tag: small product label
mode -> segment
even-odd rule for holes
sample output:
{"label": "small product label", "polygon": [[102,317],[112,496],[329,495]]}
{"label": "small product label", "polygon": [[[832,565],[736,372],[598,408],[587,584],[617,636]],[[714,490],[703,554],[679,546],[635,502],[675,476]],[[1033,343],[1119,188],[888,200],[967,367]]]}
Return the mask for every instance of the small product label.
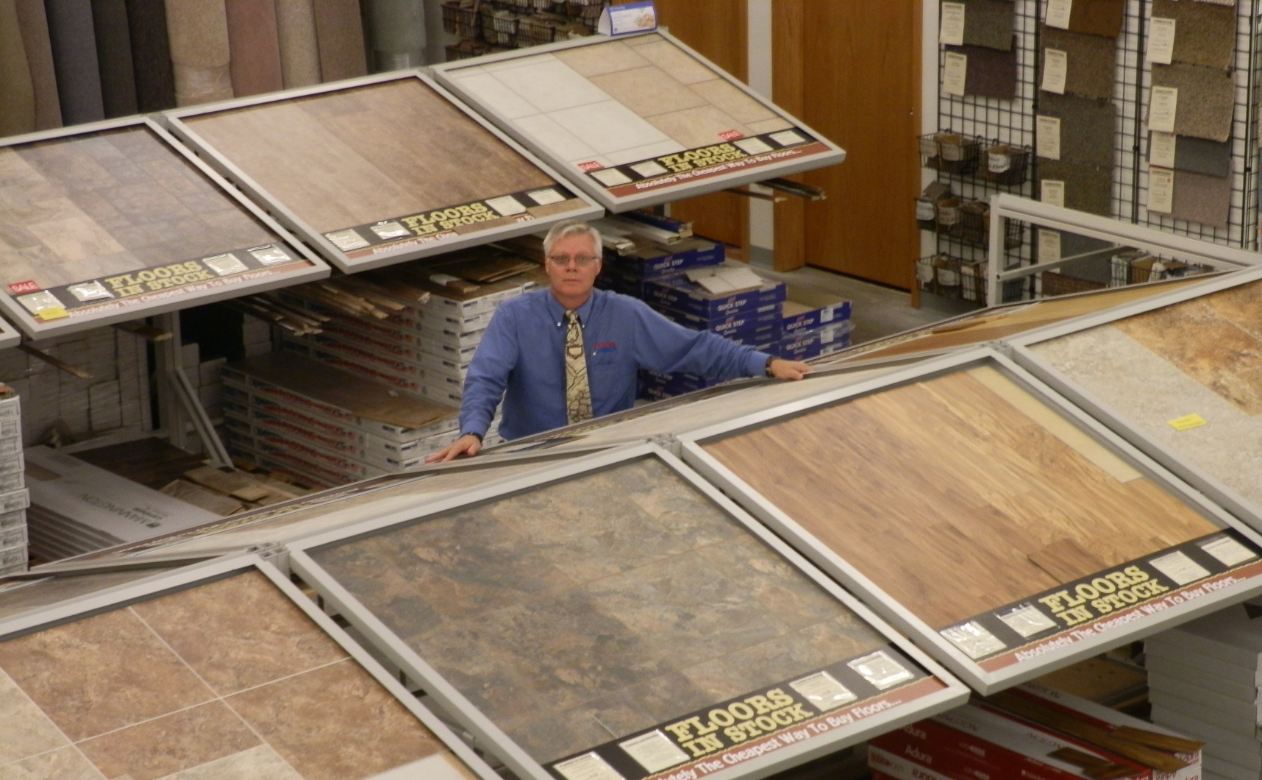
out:
{"label": "small product label", "polygon": [[517,199],[511,196],[502,196],[486,200],[486,204],[502,216],[511,216],[526,212],[526,207],[520,203]]}
{"label": "small product label", "polygon": [[1151,90],[1151,96],[1148,120],[1149,129],[1163,132],[1174,133],[1178,102],[1178,89],[1174,87],[1166,87],[1154,86]]}
{"label": "small product label", "polygon": [[1044,53],[1044,71],[1041,86],[1042,90],[1058,94],[1064,94],[1067,75],[1067,52],[1062,50],[1047,48]]}
{"label": "small product label", "polygon": [[961,625],[941,631],[941,635],[972,659],[977,659],[994,653],[1006,648],[1005,644],[975,620]]}
{"label": "small product label", "polygon": [[1072,9],[1072,0],[1049,0],[1047,8],[1046,24],[1051,27],[1055,27],[1061,29],[1069,29]]}
{"label": "small product label", "polygon": [[64,312],[63,304],[52,292],[46,291],[30,294],[19,297],[18,300],[25,308],[33,314],[38,316],[42,311],[54,309],[59,309]]}
{"label": "small product label", "polygon": [[1207,421],[1198,414],[1191,414],[1179,418],[1168,421],[1168,424],[1177,431],[1182,431],[1189,430],[1207,425]]}
{"label": "small product label", "polygon": [[1255,553],[1231,537],[1225,536],[1220,538],[1206,541],[1200,544],[1201,549],[1225,565],[1233,567],[1257,557]]}
{"label": "small product label", "polygon": [[626,780],[618,772],[596,753],[593,752],[576,757],[555,765],[555,769],[568,780]]}
{"label": "small product label", "polygon": [[958,96],[964,96],[967,76],[968,59],[966,55],[952,52],[947,52],[945,58],[943,77],[943,89],[948,94]]}
{"label": "small product label", "polygon": [[669,173],[665,167],[654,161],[645,161],[631,166],[631,169],[640,175],[646,178],[651,178]]}
{"label": "small product label", "polygon": [[1147,60],[1152,63],[1161,64],[1171,64],[1175,45],[1176,25],[1176,18],[1152,17],[1150,21],[1150,29],[1147,53]]}
{"label": "small product label", "polygon": [[1173,199],[1175,182],[1174,171],[1150,166],[1148,181],[1148,196],[1147,209],[1152,212],[1167,214],[1171,213],[1173,209]]}
{"label": "small product label", "polygon": [[265,265],[275,265],[290,262],[294,259],[285,249],[275,245],[266,245],[268,246],[257,247],[247,250],[257,261]]}
{"label": "small product label", "polygon": [[28,280],[8,285],[9,290],[15,295],[19,295],[39,291],[42,289],[38,283],[32,280]]}
{"label": "small product label", "polygon": [[853,701],[858,697],[828,673],[822,671],[788,684],[805,698],[820,711],[825,712]]}
{"label": "small product label", "polygon": [[1007,172],[1011,168],[1012,162],[1012,158],[1010,154],[1001,151],[991,150],[987,152],[987,165],[989,172],[998,174]]}
{"label": "small product label", "polygon": [[76,299],[82,302],[97,300],[111,299],[115,296],[110,292],[98,281],[94,281],[71,285],[67,289]]}
{"label": "small product label", "polygon": [[773,151],[772,147],[760,139],[756,138],[744,138],[734,141],[734,145],[749,154],[752,155]]}
{"label": "small product label", "polygon": [[847,665],[879,690],[885,690],[913,678],[914,674],[882,650],[867,656],[851,661]]}
{"label": "small product label", "polygon": [[1154,166],[1171,169],[1175,167],[1177,136],[1172,133],[1152,131],[1149,149],[1149,164]]}
{"label": "small product label", "polygon": [[1191,583],[1209,576],[1210,572],[1194,561],[1183,552],[1175,552],[1152,560],[1149,563],[1160,572],[1181,586]]}
{"label": "small product label", "polygon": [[1048,229],[1040,229],[1038,244],[1038,264],[1054,263],[1062,258],[1061,235],[1059,231]]}
{"label": "small product label", "polygon": [[591,176],[607,187],[612,187],[628,183],[632,180],[620,171],[616,169],[603,169],[597,171],[591,172]]}
{"label": "small product label", "polygon": [[542,206],[561,202],[567,199],[564,195],[554,188],[546,188],[528,192],[527,196],[538,205]]}
{"label": "small product label", "polygon": [[591,172],[599,170],[606,167],[599,162],[593,161],[579,163],[576,167],[585,172]]}
{"label": "small product label", "polygon": [[936,218],[936,207],[933,201],[925,199],[917,199],[917,221],[934,221]]}
{"label": "small product label", "polygon": [[325,237],[339,249],[345,252],[364,247],[369,246],[369,241],[361,236],[353,229],[342,230],[326,233]]}
{"label": "small product label", "polygon": [[745,137],[744,133],[736,130],[730,130],[719,133],[720,138],[727,141],[734,141]]}
{"label": "small product label", "polygon": [[795,131],[789,130],[772,133],[769,137],[774,141],[784,147],[788,147],[806,143],[807,139]]}
{"label": "small product label", "polygon": [[391,220],[372,225],[369,229],[382,240],[391,240],[406,237],[412,235],[410,231],[399,222]]}
{"label": "small product label", "polygon": [[661,731],[653,731],[620,743],[619,746],[649,772],[655,774],[688,760],[688,755],[678,747]]}
{"label": "small product label", "polygon": [[997,617],[1009,627],[1024,638],[1029,638],[1056,627],[1057,623],[1030,604],[1023,604],[1005,613],[997,613]]}
{"label": "small product label", "polygon": [[1057,180],[1045,179],[1040,182],[1040,198],[1041,202],[1060,207],[1064,207],[1065,183],[1063,180]]}
{"label": "small product label", "polygon": [[940,43],[946,45],[964,45],[964,36],[966,7],[963,3],[951,2],[943,2],[941,8],[940,37]]}
{"label": "small product label", "polygon": [[247,266],[232,254],[223,254],[206,258],[203,261],[211,270],[221,277],[243,272],[247,270]]}
{"label": "small product label", "polygon": [[1061,120],[1057,117],[1038,115],[1036,120],[1037,128],[1037,153],[1039,157],[1054,160],[1059,160],[1061,147],[1060,140]]}

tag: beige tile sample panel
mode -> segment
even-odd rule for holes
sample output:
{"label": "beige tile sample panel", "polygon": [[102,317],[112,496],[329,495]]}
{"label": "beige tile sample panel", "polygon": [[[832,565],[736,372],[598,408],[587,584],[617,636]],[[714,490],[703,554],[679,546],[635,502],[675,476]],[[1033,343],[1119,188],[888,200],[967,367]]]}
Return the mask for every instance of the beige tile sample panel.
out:
{"label": "beige tile sample panel", "polygon": [[402,767],[424,775],[457,780],[473,776],[426,727],[259,572],[252,571],[0,641],[0,778],[130,778],[134,780],[232,778],[239,777],[322,780],[357,780]]}

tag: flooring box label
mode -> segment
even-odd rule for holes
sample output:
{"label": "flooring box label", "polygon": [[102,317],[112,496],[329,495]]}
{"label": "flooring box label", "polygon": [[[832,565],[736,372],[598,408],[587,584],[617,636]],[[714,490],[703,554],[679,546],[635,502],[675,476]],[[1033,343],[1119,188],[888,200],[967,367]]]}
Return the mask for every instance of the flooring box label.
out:
{"label": "flooring box label", "polygon": [[941,690],[942,682],[930,677],[891,645],[860,657],[732,699],[547,765],[548,770],[559,780],[694,780],[819,736]]}
{"label": "flooring box label", "polygon": [[939,631],[942,636],[988,671],[995,671],[1077,643],[1243,581],[1262,576],[1262,550],[1236,532],[1231,530],[1206,536],[1088,576]]}

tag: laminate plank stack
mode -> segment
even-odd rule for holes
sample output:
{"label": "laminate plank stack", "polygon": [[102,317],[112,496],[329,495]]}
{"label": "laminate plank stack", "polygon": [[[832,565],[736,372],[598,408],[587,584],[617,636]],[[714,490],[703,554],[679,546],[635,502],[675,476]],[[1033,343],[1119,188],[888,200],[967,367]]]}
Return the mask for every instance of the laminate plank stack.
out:
{"label": "laminate plank stack", "polygon": [[1214,780],[1254,779],[1262,776],[1262,703],[1262,626],[1256,601],[1233,606],[1148,639],[1144,645],[1153,722],[1178,729],[1204,740],[1205,777]]}
{"label": "laminate plank stack", "polygon": [[29,504],[29,491],[24,488],[22,448],[21,400],[14,389],[0,383],[0,577],[26,571],[28,558],[28,535],[26,509]]}

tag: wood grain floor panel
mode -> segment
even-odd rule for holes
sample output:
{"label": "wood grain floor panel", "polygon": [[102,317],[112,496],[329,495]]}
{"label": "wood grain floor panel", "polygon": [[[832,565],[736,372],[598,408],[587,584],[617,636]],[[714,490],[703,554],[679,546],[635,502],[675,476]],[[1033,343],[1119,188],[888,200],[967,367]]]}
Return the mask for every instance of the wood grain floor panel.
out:
{"label": "wood grain floor panel", "polygon": [[[963,372],[874,394],[704,444],[706,450],[909,610],[936,628],[1027,597],[1072,579],[1215,531],[1214,525],[1144,478],[1120,481],[969,373]],[[1090,550],[1090,555],[1073,556],[1073,549]]]}

